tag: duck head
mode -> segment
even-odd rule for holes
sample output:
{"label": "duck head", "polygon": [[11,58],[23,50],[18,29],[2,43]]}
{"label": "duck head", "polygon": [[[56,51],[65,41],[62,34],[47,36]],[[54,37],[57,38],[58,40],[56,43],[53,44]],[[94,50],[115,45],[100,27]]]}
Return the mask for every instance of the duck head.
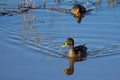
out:
{"label": "duck head", "polygon": [[63,48],[67,46],[70,46],[70,48],[74,48],[74,40],[71,38],[67,38],[66,42],[60,47]]}
{"label": "duck head", "polygon": [[74,4],[71,10],[72,15],[73,14],[77,14],[78,12],[82,14],[85,14],[86,12],[86,8],[83,6],[79,4],[75,4],[75,6]]}

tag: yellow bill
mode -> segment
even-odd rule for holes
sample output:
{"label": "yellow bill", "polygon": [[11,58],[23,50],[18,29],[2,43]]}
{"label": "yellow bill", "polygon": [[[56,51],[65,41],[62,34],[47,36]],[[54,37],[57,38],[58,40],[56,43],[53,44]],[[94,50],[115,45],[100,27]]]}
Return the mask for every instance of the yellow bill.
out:
{"label": "yellow bill", "polygon": [[68,44],[66,42],[60,47],[62,48],[66,47]]}

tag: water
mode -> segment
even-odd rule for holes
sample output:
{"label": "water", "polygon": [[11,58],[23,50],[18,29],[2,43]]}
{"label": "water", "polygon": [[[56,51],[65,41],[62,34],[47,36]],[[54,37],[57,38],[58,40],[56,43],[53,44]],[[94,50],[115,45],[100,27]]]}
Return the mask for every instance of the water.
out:
{"label": "water", "polygon": [[[98,12],[93,11],[92,13],[85,16],[80,24],[77,23],[75,18],[72,15],[52,11],[44,10],[31,10],[27,13],[21,14],[13,14],[13,16],[6,15],[4,16],[0,16],[0,46],[1,44],[0,51],[0,79],[3,80],[22,80],[38,80],[42,79],[47,80],[49,79],[54,80],[71,80],[75,79],[80,80],[96,80],[96,79],[100,80],[102,79],[111,80],[115,79],[116,80],[120,79],[119,75],[120,73],[119,66],[120,68],[120,63],[119,46],[116,51],[117,55],[113,55],[106,57],[97,58],[85,60],[85,61],[77,63],[75,63],[75,70],[73,75],[69,76],[68,76],[60,69],[63,67],[68,67],[68,60],[63,58],[58,58],[62,56],[57,53],[63,52],[67,52],[65,51],[68,50],[68,47],[64,49],[61,51],[60,49],[61,45],[65,42],[66,38],[71,37],[75,40],[75,46],[82,44],[86,44],[87,48],[88,46],[88,51],[95,53],[96,53],[95,50],[98,50],[99,53],[109,52],[111,49],[110,47],[113,45],[118,45],[118,47],[120,43],[120,39],[119,35],[120,33],[119,29],[120,16],[118,8],[113,12],[109,9],[105,8],[101,8]],[[10,1],[10,0],[7,1],[1,0],[0,3],[4,3],[2,2],[16,4],[20,1],[16,2],[15,1],[15,0]],[[111,48],[114,50],[114,47]]]}

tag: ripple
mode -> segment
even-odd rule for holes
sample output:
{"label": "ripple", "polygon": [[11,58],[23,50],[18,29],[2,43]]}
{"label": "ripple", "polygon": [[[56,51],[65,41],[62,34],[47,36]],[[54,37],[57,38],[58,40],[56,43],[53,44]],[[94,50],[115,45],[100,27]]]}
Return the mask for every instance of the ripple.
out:
{"label": "ripple", "polygon": [[[60,13],[41,10],[32,11],[29,13],[21,15],[17,15],[12,18],[10,17],[6,17],[6,20],[4,19],[0,19],[1,22],[3,22],[3,20],[7,21],[9,22],[2,23],[0,26],[1,34],[4,34],[7,35],[5,37],[2,35],[2,39],[3,38],[8,38],[4,40],[6,40],[6,44],[13,45],[16,47],[20,45],[29,47],[29,50],[33,50],[35,53],[42,54],[50,55],[56,57],[61,57],[61,55],[59,51],[61,45],[65,42],[66,38],[70,37],[74,38],[75,42],[75,45],[86,44],[89,50],[92,50],[99,49],[108,45],[115,44],[119,44],[120,42],[120,38],[117,36],[120,34],[119,29],[119,19],[112,19],[107,16],[104,17],[110,19],[107,21],[100,17],[102,16],[96,16],[96,18],[94,14],[94,17],[89,15],[84,18],[81,24],[76,23],[75,19],[72,16]],[[44,23],[39,23],[39,20],[42,20],[43,18]],[[15,18],[19,18],[19,20],[16,20],[15,22]],[[38,16],[41,15],[43,16]],[[45,16],[47,17],[42,17]],[[95,19],[98,18],[97,20]]]}

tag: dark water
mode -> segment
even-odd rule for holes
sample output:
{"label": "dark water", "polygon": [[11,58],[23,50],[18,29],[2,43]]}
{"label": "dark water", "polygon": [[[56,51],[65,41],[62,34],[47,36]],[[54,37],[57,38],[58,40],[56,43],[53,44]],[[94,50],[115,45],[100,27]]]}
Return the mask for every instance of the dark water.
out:
{"label": "dark water", "polygon": [[[29,80],[39,80],[43,79],[48,80],[89,80],[99,80],[103,79],[110,80],[119,80],[120,78],[119,73],[120,75],[120,69],[119,71],[120,64],[119,60],[120,60],[119,50],[120,50],[119,46],[120,44],[120,36],[119,38],[120,30],[119,32],[120,26],[120,12],[118,8],[118,7],[114,10],[113,10],[106,8],[99,9],[98,12],[94,11],[90,14],[88,14],[85,16],[80,24],[77,23],[75,18],[71,15],[52,11],[38,9],[36,10],[30,10],[29,12],[21,14],[14,14],[11,16],[7,15],[3,16],[0,16],[0,46],[1,44],[0,51],[0,79],[3,80]],[[59,53],[64,54],[62,53],[61,52],[60,47],[65,41],[67,37],[72,37],[75,41],[75,45],[84,44],[88,47],[88,51],[95,53],[94,51],[97,49],[101,49],[97,52],[100,53],[106,53],[110,51],[112,54],[112,51],[109,50],[113,49],[114,51],[114,47],[110,48],[104,48],[106,47],[110,47],[114,45],[118,46],[117,51],[118,52],[113,52],[113,54],[117,54],[115,55],[92,59],[89,59],[85,61],[77,63],[75,63],[75,71],[73,75],[69,76],[68,76],[60,69],[63,67],[68,67],[68,63],[67,59],[62,58],[58,58],[62,56],[57,53]],[[20,1],[0,0],[0,4],[5,3],[13,4],[14,3],[16,4]],[[65,48],[66,51],[69,48]]]}

